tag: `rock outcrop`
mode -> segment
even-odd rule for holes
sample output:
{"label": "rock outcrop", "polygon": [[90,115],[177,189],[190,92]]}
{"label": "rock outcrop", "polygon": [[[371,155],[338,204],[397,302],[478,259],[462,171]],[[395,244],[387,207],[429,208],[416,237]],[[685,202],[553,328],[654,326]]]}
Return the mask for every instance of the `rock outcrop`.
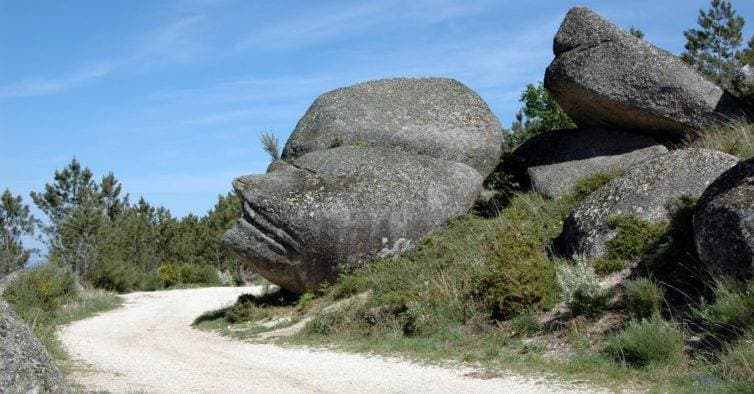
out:
{"label": "rock outcrop", "polygon": [[709,186],[700,199],[694,217],[694,233],[696,246],[700,259],[713,274],[744,280],[752,277],[754,260],[754,158],[740,163],[724,173]]}
{"label": "rock outcrop", "polygon": [[562,107],[580,127],[597,127],[646,133],[664,137],[685,137],[718,122],[743,116],[743,104],[733,96],[705,78],[672,54],[653,46],[621,29],[585,7],[574,7],[568,13],[554,39],[554,60],[546,70],[545,85]]}
{"label": "rock outcrop", "polygon": [[560,240],[567,254],[583,256],[589,258],[599,257],[606,252],[605,243],[616,236],[610,225],[611,219],[617,216],[633,214],[651,223],[657,223],[668,218],[667,205],[674,200],[683,196],[698,198],[715,179],[738,162],[738,158],[718,151],[706,149],[683,149],[673,151],[647,160],[633,166],[624,173],[593,193],[571,212],[564,224],[563,233]]}
{"label": "rock outcrop", "polygon": [[487,105],[477,94],[456,80],[441,78],[423,78],[417,79],[397,78],[371,81],[330,91],[318,97],[298,123],[283,151],[283,159],[292,159],[314,151],[345,145],[362,145],[380,148],[391,148],[413,153],[467,164],[486,177],[496,166],[500,155],[502,136],[500,124]]}
{"label": "rock outcrop", "polygon": [[301,292],[315,288],[324,281],[334,280],[341,270],[408,249],[427,234],[468,210],[479,192],[483,179],[476,170],[464,164],[392,149],[348,146],[307,153],[289,165],[278,165],[267,174],[239,177],[234,182],[234,188],[243,201],[243,218],[223,236],[223,242],[236,256],[270,281],[294,292]]}
{"label": "rock outcrop", "polygon": [[26,326],[6,302],[0,298],[0,391],[12,393],[64,393],[69,391],[62,375],[56,365],[50,358],[43,345],[34,335],[30,328]]}
{"label": "rock outcrop", "polygon": [[549,198],[559,198],[569,193],[580,179],[605,171],[628,168],[634,164],[667,152],[666,148],[650,137],[644,135],[600,129],[580,129],[576,130],[559,130],[542,133],[528,140],[513,152],[511,161],[517,172],[522,173],[526,172],[534,190]]}

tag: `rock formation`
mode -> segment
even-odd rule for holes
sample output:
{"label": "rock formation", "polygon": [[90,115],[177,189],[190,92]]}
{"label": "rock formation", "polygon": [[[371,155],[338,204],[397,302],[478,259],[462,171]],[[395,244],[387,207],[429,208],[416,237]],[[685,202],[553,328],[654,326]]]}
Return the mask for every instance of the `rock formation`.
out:
{"label": "rock formation", "polygon": [[497,164],[501,147],[500,124],[487,105],[477,94],[456,80],[441,78],[423,78],[419,79],[397,78],[366,82],[328,92],[317,98],[298,124],[287,142],[283,152],[283,159],[296,158],[313,151],[344,145],[367,145],[373,147],[393,148],[413,153],[467,164],[486,177]]}
{"label": "rock formation", "polygon": [[50,358],[43,345],[34,335],[30,328],[26,326],[6,302],[0,298],[0,391],[14,393],[64,393],[69,391],[62,375],[55,364]]}
{"label": "rock formation", "polygon": [[754,260],[754,159],[750,159],[737,165],[724,173],[710,185],[699,200],[694,218],[694,229],[695,241],[700,259],[713,274],[745,280],[752,277]]}
{"label": "rock formation", "polygon": [[542,133],[528,140],[513,152],[511,161],[517,172],[526,172],[534,190],[549,198],[558,198],[568,194],[580,179],[605,171],[616,169],[624,169],[639,162],[666,152],[666,148],[650,137],[636,134],[597,129],[581,129],[577,130],[559,130]]}
{"label": "rock formation", "polygon": [[344,269],[409,249],[423,237],[469,209],[480,190],[484,179],[494,167],[499,157],[502,138],[497,120],[478,96],[457,81],[445,79],[394,79],[365,83],[327,93],[318,98],[302,119],[286,145],[284,155],[286,160],[271,164],[267,174],[239,177],[234,182],[234,188],[243,201],[243,218],[223,236],[223,242],[236,256],[272,282],[294,292],[302,292],[334,279]]}
{"label": "rock formation", "polygon": [[583,256],[589,258],[599,257],[606,252],[605,243],[616,236],[610,225],[611,219],[617,216],[634,214],[639,218],[652,223],[657,223],[668,218],[667,205],[677,198],[684,196],[698,198],[715,179],[738,162],[738,158],[718,151],[706,149],[684,149],[673,151],[647,160],[633,166],[624,173],[590,195],[577,207],[572,211],[565,221],[561,240],[567,254]]}
{"label": "rock formation", "polygon": [[637,38],[584,7],[575,7],[569,11],[555,37],[554,44],[555,59],[546,70],[545,86],[574,121],[581,127],[599,127],[653,134],[662,137],[685,137],[715,123],[743,116],[743,104],[733,96],[705,78],[675,56]]}

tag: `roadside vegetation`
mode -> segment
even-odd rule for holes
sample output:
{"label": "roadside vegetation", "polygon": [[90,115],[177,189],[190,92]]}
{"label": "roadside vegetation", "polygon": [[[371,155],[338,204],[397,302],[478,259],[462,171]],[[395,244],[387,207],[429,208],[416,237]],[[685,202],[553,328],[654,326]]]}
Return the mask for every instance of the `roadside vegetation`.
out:
{"label": "roadside vegetation", "polygon": [[10,283],[4,290],[2,296],[8,303],[30,327],[36,335],[42,342],[52,357],[66,369],[67,356],[56,336],[56,331],[58,327],[116,307],[121,304],[121,299],[116,294],[99,289],[85,288],[80,288],[71,269],[53,264],[46,264],[26,271]]}

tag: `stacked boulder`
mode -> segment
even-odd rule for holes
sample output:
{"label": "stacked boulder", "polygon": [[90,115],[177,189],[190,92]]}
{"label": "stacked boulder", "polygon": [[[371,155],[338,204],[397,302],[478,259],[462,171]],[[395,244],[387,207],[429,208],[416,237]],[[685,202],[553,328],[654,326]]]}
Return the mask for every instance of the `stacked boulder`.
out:
{"label": "stacked boulder", "polygon": [[461,83],[451,79],[427,78],[423,79],[392,79],[367,82],[325,93],[317,99],[299,122],[286,144],[281,161],[272,164],[266,174],[245,176],[235,179],[232,186],[243,201],[243,217],[223,236],[223,242],[230,251],[267,279],[293,292],[303,292],[335,279],[342,270],[409,249],[425,236],[468,210],[481,190],[482,183],[498,162],[502,141],[499,122],[479,96]]}
{"label": "stacked boulder", "polygon": [[560,240],[566,254],[594,258],[606,254],[606,243],[616,235],[610,224],[612,217],[632,214],[651,223],[668,220],[668,203],[682,196],[698,198],[713,181],[738,162],[738,158],[721,152],[705,149],[680,149],[668,151],[665,143],[689,140],[708,127],[746,115],[744,103],[705,78],[676,57],[637,38],[584,7],[575,7],[569,11],[554,39],[555,58],[546,71],[545,86],[580,129],[550,131],[527,141],[512,154],[513,167],[529,176],[533,189],[549,198],[560,198],[570,193],[579,179],[602,172],[613,171],[621,174],[581,202],[566,219]]}

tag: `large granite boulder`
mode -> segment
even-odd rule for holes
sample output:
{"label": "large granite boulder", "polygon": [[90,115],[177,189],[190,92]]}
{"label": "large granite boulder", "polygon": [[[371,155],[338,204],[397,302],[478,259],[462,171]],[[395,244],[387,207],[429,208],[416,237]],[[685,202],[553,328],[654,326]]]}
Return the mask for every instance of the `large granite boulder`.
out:
{"label": "large granite boulder", "polygon": [[456,80],[441,78],[423,78],[417,79],[398,78],[371,81],[330,91],[318,97],[298,123],[283,150],[283,159],[297,158],[309,152],[345,145],[361,145],[399,149],[404,151],[467,164],[486,177],[495,168],[500,155],[502,136],[500,124],[487,105],[477,94]]}
{"label": "large granite boulder", "polygon": [[30,328],[26,326],[6,302],[0,299],[0,392],[19,393],[55,393],[68,392],[68,388],[61,373],[49,356],[41,342],[36,338]]}
{"label": "large granite boulder", "polygon": [[715,123],[743,116],[743,104],[733,96],[702,76],[674,55],[633,36],[585,7],[574,7],[568,13],[554,39],[554,60],[546,70],[545,86],[554,96],[556,100],[578,125],[650,133],[665,137],[684,137]]}
{"label": "large granite boulder", "polygon": [[711,184],[700,198],[694,218],[694,233],[697,250],[701,260],[713,274],[745,280],[752,277],[754,260],[754,158],[740,163],[724,173]]}
{"label": "large granite boulder", "polygon": [[560,241],[566,253],[591,258],[602,256],[606,251],[606,242],[615,237],[615,231],[609,226],[613,217],[632,214],[651,223],[658,223],[669,218],[667,206],[674,200],[683,196],[698,198],[715,179],[738,162],[738,158],[718,151],[706,149],[682,149],[663,154],[634,165],[621,175],[594,192],[570,213],[565,222]]}
{"label": "large granite boulder", "polygon": [[406,250],[426,235],[469,209],[480,189],[483,178],[476,170],[466,164],[415,154],[393,149],[348,146],[326,150],[317,150],[302,156],[289,165],[279,163],[266,174],[245,176],[235,179],[233,186],[243,201],[243,216],[232,229],[224,234],[223,243],[241,260],[272,282],[294,292],[301,292],[315,288],[323,282],[336,279],[340,271],[379,257]]}
{"label": "large granite boulder", "polygon": [[598,129],[577,129],[575,130],[558,130],[542,133],[528,140],[513,152],[511,161],[517,172],[526,173],[534,190],[549,198],[559,198],[569,193],[580,179],[602,172],[627,168],[639,162],[667,152],[666,148],[650,137],[638,134]]}

